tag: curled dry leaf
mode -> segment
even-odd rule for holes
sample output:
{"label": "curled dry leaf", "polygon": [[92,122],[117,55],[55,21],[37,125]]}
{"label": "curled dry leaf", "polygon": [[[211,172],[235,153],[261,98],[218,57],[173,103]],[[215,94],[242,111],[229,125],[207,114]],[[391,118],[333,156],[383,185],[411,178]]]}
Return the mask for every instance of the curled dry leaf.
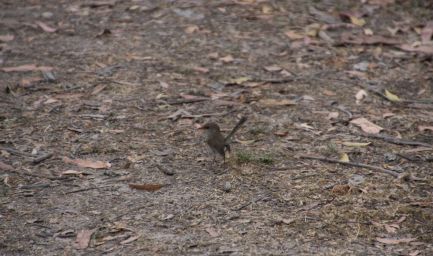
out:
{"label": "curled dry leaf", "polygon": [[395,116],[395,114],[390,112],[387,112],[385,113],[381,116],[385,119],[390,117]]}
{"label": "curled dry leaf", "polygon": [[402,100],[396,95],[392,93],[387,90],[385,90],[385,96],[389,101],[394,102],[398,102]]}
{"label": "curled dry leaf", "polygon": [[276,99],[262,99],[258,102],[262,105],[270,107],[275,106],[287,106],[294,105],[298,104],[295,101],[286,99],[280,99],[282,100]]}
{"label": "curled dry leaf", "polygon": [[156,191],[160,189],[166,185],[160,184],[135,184],[131,183],[127,185],[130,186],[128,187],[139,190],[152,191],[150,192]]}
{"label": "curled dry leaf", "polygon": [[98,161],[86,159],[71,159],[67,157],[63,157],[63,161],[66,163],[74,164],[80,167],[97,169],[101,169],[110,168],[111,166],[112,165],[108,162],[104,161]]}
{"label": "curled dry leaf", "polygon": [[341,19],[344,21],[349,21],[353,24],[360,27],[364,26],[366,22],[365,21],[362,17],[362,14],[359,13],[343,12],[339,14]]}
{"label": "curled dry leaf", "polygon": [[199,31],[199,27],[196,25],[191,25],[187,27],[186,26],[185,31],[186,33],[191,34],[195,32]]}
{"label": "curled dry leaf", "polygon": [[53,28],[42,22],[38,21],[36,22],[35,22],[44,32],[53,33],[57,31],[57,29],[55,28]]}
{"label": "curled dry leaf", "polygon": [[305,36],[304,35],[292,30],[288,30],[290,31],[285,32],[285,34],[288,38],[292,40],[296,40],[303,39]]}
{"label": "curled dry leaf", "polygon": [[330,112],[327,117],[328,120],[337,119],[339,115],[339,112]]}
{"label": "curled dry leaf", "polygon": [[120,244],[127,244],[132,242],[138,239],[141,235],[135,235],[137,236],[132,236],[127,239],[120,242]]}
{"label": "curled dry leaf", "polygon": [[340,185],[336,185],[332,188],[331,192],[336,195],[340,195],[341,196],[347,194],[350,190],[351,189],[350,185],[344,184],[346,185],[342,185],[338,184]]}
{"label": "curled dry leaf", "polygon": [[433,126],[418,126],[418,130],[421,132],[423,132],[428,131],[433,132]]}
{"label": "curled dry leaf", "polygon": [[230,63],[234,61],[234,59],[232,55],[228,55],[226,56],[218,59],[224,63]]}
{"label": "curled dry leaf", "polygon": [[377,134],[381,131],[383,130],[383,128],[369,121],[365,118],[358,118],[350,121],[350,123],[351,123],[361,128],[364,132],[368,133]]}
{"label": "curled dry leaf", "polygon": [[264,69],[269,72],[277,72],[282,70],[282,68],[278,66],[274,65],[270,65],[272,66],[265,66]]}
{"label": "curled dry leaf", "polygon": [[394,245],[402,243],[409,243],[416,240],[416,238],[383,238],[377,237],[376,240],[377,241],[385,244]]}
{"label": "curled dry leaf", "polygon": [[362,89],[358,91],[355,96],[356,100],[356,104],[358,104],[359,105],[364,98],[368,96],[367,92],[364,90]]}
{"label": "curled dry leaf", "polygon": [[374,33],[370,28],[366,28],[365,30],[364,28],[364,34],[368,36],[370,36],[374,34]]}
{"label": "curled dry leaf", "polygon": [[433,34],[433,21],[429,21],[424,27],[421,32],[421,40],[422,44],[426,44],[431,42]]}
{"label": "curled dry leaf", "polygon": [[313,23],[308,25],[305,27],[305,34],[308,36],[313,37],[317,37],[317,36],[321,29],[321,25],[317,23]]}
{"label": "curled dry leaf", "polygon": [[339,161],[344,162],[348,162],[346,163],[350,162],[349,157],[347,154],[348,153],[341,153],[339,160]]}
{"label": "curled dry leaf", "polygon": [[230,84],[236,85],[234,84],[241,85],[246,82],[250,81],[252,79],[249,77],[237,77],[239,78],[235,78],[228,81],[228,82],[226,83],[232,85]]}

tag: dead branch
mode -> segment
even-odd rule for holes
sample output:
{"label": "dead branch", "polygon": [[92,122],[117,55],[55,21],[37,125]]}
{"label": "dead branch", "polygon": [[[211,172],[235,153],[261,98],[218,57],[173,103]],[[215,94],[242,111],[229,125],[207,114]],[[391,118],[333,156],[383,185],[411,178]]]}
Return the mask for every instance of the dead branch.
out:
{"label": "dead branch", "polygon": [[30,173],[20,172],[16,170],[7,170],[7,172],[15,173],[16,174],[20,176],[28,176],[38,178],[53,180],[61,180],[65,179],[65,177],[61,177],[47,176],[36,174]]}
{"label": "dead branch", "polygon": [[376,166],[366,164],[350,162],[346,162],[334,159],[327,158],[323,157],[318,157],[305,155],[301,155],[300,158],[318,160],[331,163],[336,163],[344,165],[359,167],[382,172],[390,175],[396,178],[398,178],[400,174],[394,171],[386,169]]}
{"label": "dead branch", "polygon": [[433,147],[433,145],[426,143],[416,141],[408,140],[401,139],[385,135],[381,134],[376,134],[360,133],[361,136],[366,137],[380,139],[390,143],[401,145],[421,146],[426,147]]}

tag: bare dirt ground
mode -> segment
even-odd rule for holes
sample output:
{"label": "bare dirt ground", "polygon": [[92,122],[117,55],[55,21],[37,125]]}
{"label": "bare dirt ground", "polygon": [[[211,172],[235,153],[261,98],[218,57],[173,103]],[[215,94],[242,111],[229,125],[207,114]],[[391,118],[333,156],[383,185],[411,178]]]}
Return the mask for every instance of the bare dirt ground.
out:
{"label": "bare dirt ground", "polygon": [[[432,156],[433,134],[432,63],[433,5],[428,1],[402,0],[328,1],[241,1],[169,1],[121,0],[74,1],[2,0],[0,6],[0,255],[394,255],[433,255],[433,201]],[[214,164],[198,127],[209,120],[218,122],[226,134],[242,115],[249,117],[247,123],[235,136],[230,157],[225,165],[220,161]]]}

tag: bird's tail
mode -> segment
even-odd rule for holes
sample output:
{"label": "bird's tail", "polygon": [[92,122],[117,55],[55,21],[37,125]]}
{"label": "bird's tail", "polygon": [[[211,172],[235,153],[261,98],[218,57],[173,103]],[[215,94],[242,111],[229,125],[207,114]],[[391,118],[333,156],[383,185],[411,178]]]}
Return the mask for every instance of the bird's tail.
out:
{"label": "bird's tail", "polygon": [[235,133],[241,126],[243,124],[247,121],[247,117],[243,116],[238,122],[228,135],[225,138],[225,143],[226,145],[230,143],[230,140],[231,138]]}

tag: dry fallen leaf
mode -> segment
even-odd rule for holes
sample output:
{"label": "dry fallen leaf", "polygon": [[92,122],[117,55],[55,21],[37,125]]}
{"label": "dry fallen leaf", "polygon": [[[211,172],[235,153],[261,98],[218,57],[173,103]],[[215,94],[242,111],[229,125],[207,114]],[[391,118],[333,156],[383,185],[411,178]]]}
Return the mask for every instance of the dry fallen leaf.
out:
{"label": "dry fallen leaf", "polygon": [[433,132],[433,126],[418,126],[418,130],[421,132],[424,132],[428,130],[428,131]]}
{"label": "dry fallen leaf", "polygon": [[88,247],[92,235],[96,230],[97,229],[94,229],[90,230],[80,230],[77,234],[76,240],[75,243],[75,247],[78,249],[84,249]]}
{"label": "dry fallen leaf", "polygon": [[70,170],[65,170],[67,171],[63,171],[61,174],[61,176],[68,175],[75,175],[80,176],[84,173],[80,171]]}
{"label": "dry fallen leaf", "polygon": [[311,24],[310,24],[305,27],[305,33],[307,36],[316,37],[318,37],[317,36],[321,29],[321,24],[315,23]]}
{"label": "dry fallen leaf", "polygon": [[305,36],[304,35],[299,33],[295,31],[290,30],[286,32],[285,33],[285,34],[288,38],[292,40],[296,40],[303,39]]}
{"label": "dry fallen leaf", "polygon": [[197,31],[199,31],[199,27],[196,25],[191,25],[187,27],[186,26],[185,31],[186,33],[191,34]]}
{"label": "dry fallen leaf", "polygon": [[394,245],[402,243],[408,243],[416,240],[416,238],[383,238],[377,237],[376,240],[377,241],[385,244]]}
{"label": "dry fallen leaf", "polygon": [[422,252],[418,250],[416,250],[414,251],[409,253],[409,256],[416,256],[420,254]]}
{"label": "dry fallen leaf", "polygon": [[100,93],[101,91],[105,89],[107,85],[99,84],[98,85],[97,84],[91,93],[91,95],[96,95]]}
{"label": "dry fallen leaf", "polygon": [[212,227],[209,227],[205,229],[208,234],[212,237],[216,237],[220,235],[219,234],[217,230]]}
{"label": "dry fallen leaf", "polygon": [[99,169],[110,168],[111,166],[112,165],[108,162],[102,161],[98,161],[86,159],[71,159],[67,157],[63,157],[63,161],[66,163],[74,164],[80,167],[88,168]]}
{"label": "dry fallen leaf", "polygon": [[13,40],[14,39],[14,35],[0,35],[0,42],[8,42]]}
{"label": "dry fallen leaf", "polygon": [[396,233],[397,229],[399,229],[399,225],[395,224],[385,224],[384,226],[385,230],[389,233]]}
{"label": "dry fallen leaf", "polygon": [[385,96],[389,101],[394,102],[398,102],[402,100],[396,95],[392,93],[387,90],[385,90]]}
{"label": "dry fallen leaf", "polygon": [[53,28],[42,22],[38,21],[34,22],[45,32],[52,33],[56,32],[58,30],[55,28]]}
{"label": "dry fallen leaf", "polygon": [[204,73],[204,74],[209,72],[209,69],[204,67],[194,66],[192,69],[195,71],[202,73]]}
{"label": "dry fallen leaf", "polygon": [[39,82],[45,80],[41,77],[29,77],[27,78],[22,78],[20,82],[19,83],[20,86],[25,87],[30,87],[34,85]]}
{"label": "dry fallen leaf", "polygon": [[350,191],[351,187],[349,185],[345,184],[346,185],[336,185],[332,188],[331,192],[336,195],[344,195],[348,193]]}
{"label": "dry fallen leaf", "polygon": [[361,128],[364,132],[368,133],[377,134],[381,131],[383,130],[383,128],[369,121],[365,118],[358,118],[350,121],[350,123],[351,123]]}
{"label": "dry fallen leaf", "polygon": [[418,52],[426,54],[433,55],[433,45],[425,45],[415,46],[408,44],[403,44],[399,46],[396,46],[402,50],[412,52]]}
{"label": "dry fallen leaf", "polygon": [[394,116],[395,116],[395,114],[390,112],[385,112],[387,113],[383,113],[382,116],[384,119]]}
{"label": "dry fallen leaf", "polygon": [[366,24],[365,20],[361,17],[363,15],[359,13],[346,12],[342,12],[339,14],[341,19],[344,21],[349,21],[353,24],[361,27],[365,25]]}
{"label": "dry fallen leaf", "polygon": [[160,184],[135,184],[131,183],[127,185],[130,186],[128,187],[139,190],[152,191],[150,192],[156,191],[160,189],[166,185]]}
{"label": "dry fallen leaf", "polygon": [[264,4],[262,7],[262,13],[267,15],[272,13],[273,9],[272,6],[271,6],[268,4]]}
{"label": "dry fallen leaf", "polygon": [[367,146],[371,144],[371,142],[362,143],[358,142],[342,142],[341,144],[345,146],[354,147],[363,147]]}
{"label": "dry fallen leaf", "polygon": [[368,36],[363,34],[359,35],[354,35],[351,33],[341,33],[340,43],[347,44],[371,45],[381,44],[388,45],[392,45],[399,44],[401,43],[397,39],[385,37],[380,35],[376,35]]}
{"label": "dry fallen leaf", "polygon": [[287,136],[289,132],[287,131],[276,131],[275,130],[274,135],[281,137],[286,137]]}
{"label": "dry fallen leaf", "polygon": [[219,58],[219,60],[223,62],[224,63],[230,63],[234,61],[234,59],[232,55],[227,55],[227,56]]}
{"label": "dry fallen leaf", "polygon": [[339,112],[330,112],[327,117],[328,120],[337,119],[339,116]]}
{"label": "dry fallen leaf", "polygon": [[132,242],[138,239],[141,235],[135,235],[137,236],[132,236],[127,239],[120,242],[120,244],[127,244]]}
{"label": "dry fallen leaf", "polygon": [[282,68],[278,66],[274,65],[270,65],[272,66],[265,66],[264,69],[269,72],[277,72],[282,70]]}
{"label": "dry fallen leaf", "polygon": [[251,78],[249,77],[237,77],[239,78],[235,78],[228,81],[228,82],[226,83],[232,85],[230,84],[236,85],[234,84],[241,85],[246,82],[251,80]]}
{"label": "dry fallen leaf", "polygon": [[270,107],[275,106],[287,106],[294,105],[298,104],[295,101],[286,99],[280,99],[282,100],[274,99],[262,99],[258,102],[262,105]]}
{"label": "dry fallen leaf", "polygon": [[340,156],[339,161],[344,162],[350,162],[349,157],[346,153],[341,153]]}
{"label": "dry fallen leaf", "polygon": [[370,36],[374,34],[374,32],[369,28],[365,28],[364,30],[364,34],[368,36]]}
{"label": "dry fallen leaf", "polygon": [[364,98],[368,96],[367,92],[364,90],[362,89],[358,91],[355,96],[356,100],[356,104],[358,104],[359,105]]}
{"label": "dry fallen leaf", "polygon": [[424,27],[421,32],[421,40],[422,44],[427,44],[431,42],[433,34],[433,21],[429,21],[431,22],[427,22],[427,23]]}
{"label": "dry fallen leaf", "polygon": [[0,170],[2,171],[6,171],[13,170],[13,167],[12,166],[2,162],[1,160],[0,163]]}

